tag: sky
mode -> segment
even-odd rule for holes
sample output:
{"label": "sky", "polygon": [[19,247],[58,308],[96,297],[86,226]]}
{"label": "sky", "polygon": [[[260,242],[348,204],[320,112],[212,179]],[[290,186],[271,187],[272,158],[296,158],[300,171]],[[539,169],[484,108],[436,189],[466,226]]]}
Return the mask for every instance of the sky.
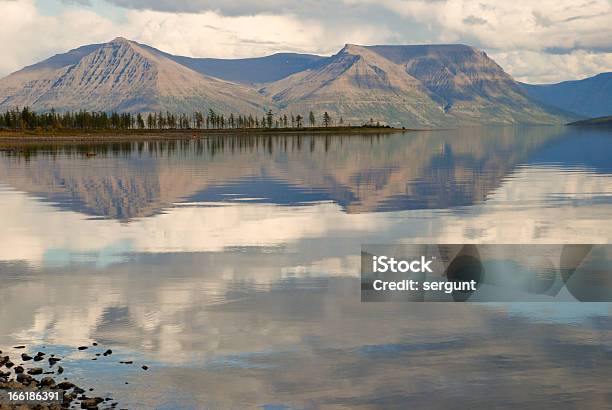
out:
{"label": "sky", "polygon": [[612,0],[296,0],[56,0],[0,0],[0,39],[4,56],[0,61],[0,76],[4,76],[25,66],[84,44],[106,42],[120,36],[156,47],[169,53],[197,57],[237,58],[262,56],[277,52],[302,52],[327,55],[335,54],[346,43],[366,45],[385,44],[463,43],[485,50],[493,59],[518,80],[533,83],[547,83],[583,78],[612,70]]}

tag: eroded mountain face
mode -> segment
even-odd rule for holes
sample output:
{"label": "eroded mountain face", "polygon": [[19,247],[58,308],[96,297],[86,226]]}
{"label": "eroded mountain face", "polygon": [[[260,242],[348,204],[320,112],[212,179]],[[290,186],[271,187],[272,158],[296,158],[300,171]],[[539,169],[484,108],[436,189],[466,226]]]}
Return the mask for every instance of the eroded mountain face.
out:
{"label": "eroded mountain face", "polygon": [[[336,122],[342,117],[344,123],[360,124],[371,119],[397,126],[420,127],[436,127],[469,124],[560,123],[568,118],[530,99],[516,82],[482,51],[463,45],[396,46],[367,46],[347,45],[337,54],[328,58],[286,56],[282,55],[263,57],[260,65],[255,59],[226,60],[221,71],[218,60],[213,65],[208,60],[179,57],[118,37],[109,43],[85,46],[25,68],[0,80],[0,109],[29,106],[36,110],[77,110],[147,112],[158,111],[186,112],[214,110],[221,112],[260,115],[271,108],[274,112],[307,116],[311,110],[320,118],[324,111],[328,111]],[[253,77],[246,67],[256,67],[267,72],[256,78],[280,79],[267,83],[253,85]]]}
{"label": "eroded mountain face", "polygon": [[[72,64],[57,68],[43,63],[40,67],[33,66],[13,74],[0,81],[0,93],[4,98],[0,104],[3,108],[27,105],[36,110],[76,110],[146,112],[165,110],[190,112],[196,108],[205,109],[211,108],[223,111],[263,110],[265,101],[256,92],[244,86],[205,76],[135,43],[118,37],[109,43],[101,45]],[[66,62],[72,62],[70,58],[65,58]]]}

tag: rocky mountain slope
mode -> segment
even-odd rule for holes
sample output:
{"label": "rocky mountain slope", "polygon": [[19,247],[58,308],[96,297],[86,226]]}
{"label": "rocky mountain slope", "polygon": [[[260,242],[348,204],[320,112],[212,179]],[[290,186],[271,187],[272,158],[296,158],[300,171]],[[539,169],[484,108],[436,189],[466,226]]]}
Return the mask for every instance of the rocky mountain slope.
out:
{"label": "rocky mountain slope", "polygon": [[535,100],[548,105],[560,108],[567,111],[572,112],[584,117],[599,117],[612,115],[612,72],[607,72],[581,80],[569,81],[553,84],[532,85],[526,84],[521,85],[524,91]]}
{"label": "rocky mountain slope", "polygon": [[68,110],[119,111],[142,112],[163,110],[191,112],[196,107],[203,109],[213,108],[220,111],[261,112],[265,106],[265,100],[250,88],[203,75],[133,42],[118,37],[109,43],[75,50],[68,55],[55,57],[40,64],[28,67],[0,80],[0,107],[29,106],[36,110]]}
{"label": "rocky mountain slope", "polygon": [[0,110],[20,106],[29,106],[36,110],[79,110],[147,112],[154,111],[190,112],[212,108],[216,111],[263,115],[268,108],[277,113],[300,114],[306,118],[312,110],[320,123],[322,113],[327,110],[336,122],[342,117],[345,123],[360,124],[371,119],[396,126],[419,127],[440,127],[475,124],[562,123],[573,119],[530,98],[518,84],[482,51],[462,45],[396,46],[367,46],[347,45],[338,53],[330,57],[294,54],[279,54],[261,58],[228,60],[191,58],[171,55],[148,46],[119,38],[107,43],[84,46],[25,68],[0,80]]}
{"label": "rocky mountain slope", "polygon": [[461,124],[471,124],[554,123],[559,122],[559,114],[530,100],[511,77],[483,52],[463,45],[399,46],[365,46],[347,45],[327,62],[319,67],[298,73],[264,87],[262,91],[283,109],[296,112],[304,112],[309,109],[317,111],[328,111],[351,122],[358,122],[363,119],[382,117],[394,126],[408,123],[423,126],[453,126]]}

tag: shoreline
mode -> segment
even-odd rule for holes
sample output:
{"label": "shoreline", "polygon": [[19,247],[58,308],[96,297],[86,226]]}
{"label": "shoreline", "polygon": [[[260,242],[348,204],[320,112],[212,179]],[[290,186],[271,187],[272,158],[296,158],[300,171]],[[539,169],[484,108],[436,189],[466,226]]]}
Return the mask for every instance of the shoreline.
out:
{"label": "shoreline", "polygon": [[[77,380],[64,377],[64,369],[63,365],[66,358],[52,354],[44,345],[33,350],[24,344],[12,347],[13,355],[0,351],[0,410],[29,408],[48,409],[60,409],[80,407],[86,409],[115,409],[120,403],[108,393],[98,397],[96,386],[90,385],[95,381],[95,377],[89,377],[90,381],[80,380],[81,388],[76,384]],[[134,365],[134,360],[120,361],[114,359],[112,350],[103,348],[97,342],[76,347],[73,352],[82,352],[83,356],[88,355],[92,361],[104,361],[108,364],[127,365]],[[149,370],[149,365],[139,365],[143,371]],[[19,397],[19,393],[30,394],[30,398],[23,396]],[[91,370],[91,376],[96,376],[96,370]],[[11,396],[8,392],[13,392],[17,396]]]}
{"label": "shoreline", "polygon": [[306,128],[238,129],[194,129],[152,130],[60,130],[48,131],[36,130],[22,131],[0,130],[0,142],[107,142],[124,142],[158,140],[174,140],[197,139],[227,135],[234,136],[263,136],[286,135],[315,135],[338,134],[348,135],[371,134],[389,134],[393,133],[419,131],[414,129],[407,129],[388,127],[310,127]]}

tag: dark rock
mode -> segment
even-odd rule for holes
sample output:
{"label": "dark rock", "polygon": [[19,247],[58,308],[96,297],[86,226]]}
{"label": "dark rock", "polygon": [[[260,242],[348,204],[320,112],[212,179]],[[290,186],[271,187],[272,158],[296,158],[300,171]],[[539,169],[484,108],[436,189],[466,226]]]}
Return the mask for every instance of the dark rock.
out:
{"label": "dark rock", "polygon": [[44,358],[41,356],[36,356],[32,359],[37,362],[39,361],[42,361]]}
{"label": "dark rock", "polygon": [[24,353],[21,356],[22,360],[24,361],[28,361],[32,359],[32,357]]}
{"label": "dark rock", "polygon": [[97,360],[97,358],[93,358],[90,360],[95,360],[93,361]]}
{"label": "dark rock", "polygon": [[16,378],[17,382],[18,382],[25,385],[29,385],[34,379],[30,375],[22,373],[19,373]]}
{"label": "dark rock", "polygon": [[148,371],[149,367],[145,365],[144,366],[143,364],[142,369],[146,371],[147,369]]}
{"label": "dark rock", "polygon": [[27,347],[23,345],[19,345],[21,346],[15,346],[12,348],[17,349],[23,349]]}
{"label": "dark rock", "polygon": [[93,410],[98,409],[98,406],[96,402],[91,399],[81,400],[81,408],[84,409],[89,409]]}
{"label": "dark rock", "polygon": [[69,390],[76,387],[73,383],[65,381],[64,381],[57,384],[57,388],[63,390]]}
{"label": "dark rock", "polygon": [[58,362],[62,360],[60,358],[50,357],[48,360],[50,366],[52,366]]}
{"label": "dark rock", "polygon": [[4,366],[5,362],[6,364],[10,359],[10,357],[8,356],[3,356],[5,357],[0,357],[0,367]]}
{"label": "dark rock", "polygon": [[99,397],[94,397],[96,398],[86,398],[81,401],[81,408],[86,409],[96,409],[98,408],[98,404],[103,402],[104,400],[103,399]]}
{"label": "dark rock", "polygon": [[107,349],[103,354],[104,356],[108,356],[112,354],[113,353],[111,349]]}
{"label": "dark rock", "polygon": [[81,350],[85,350],[89,348],[88,346],[80,346],[76,349]]}
{"label": "dark rock", "polygon": [[91,392],[92,391],[94,391],[94,388],[89,388],[88,390]]}
{"label": "dark rock", "polygon": [[16,374],[19,374],[24,372],[24,368],[21,366],[17,366],[13,369]]}
{"label": "dark rock", "polygon": [[41,351],[37,352],[36,356],[45,356],[45,353],[43,352],[39,352]]}
{"label": "dark rock", "polygon": [[93,342],[92,344],[93,346],[97,346],[99,344],[97,342]]}
{"label": "dark rock", "polygon": [[73,390],[75,393],[80,394],[84,393],[86,391],[83,389],[75,386]]}
{"label": "dark rock", "polygon": [[40,380],[40,386],[45,387],[54,387],[55,385],[55,380],[51,377],[45,377]]}
{"label": "dark rock", "polygon": [[120,361],[121,364],[133,364],[133,361]]}
{"label": "dark rock", "polygon": [[64,370],[62,366],[58,366],[57,373],[58,374],[62,374]]}
{"label": "dark rock", "polygon": [[28,370],[27,373],[31,375],[38,375],[43,373],[43,369],[41,368],[32,368]]}
{"label": "dark rock", "polygon": [[95,356],[100,356],[101,354],[100,353],[96,353]]}
{"label": "dark rock", "polygon": [[13,362],[9,360],[9,362],[8,360],[5,364],[6,367],[10,369],[10,368],[14,366],[14,363]]}
{"label": "dark rock", "polygon": [[63,398],[64,403],[69,403],[76,399],[77,398],[77,394],[73,392],[71,393],[64,393]]}
{"label": "dark rock", "polygon": [[4,372],[0,370],[0,377],[2,377],[2,378],[6,377],[8,378],[11,374],[11,372]]}

